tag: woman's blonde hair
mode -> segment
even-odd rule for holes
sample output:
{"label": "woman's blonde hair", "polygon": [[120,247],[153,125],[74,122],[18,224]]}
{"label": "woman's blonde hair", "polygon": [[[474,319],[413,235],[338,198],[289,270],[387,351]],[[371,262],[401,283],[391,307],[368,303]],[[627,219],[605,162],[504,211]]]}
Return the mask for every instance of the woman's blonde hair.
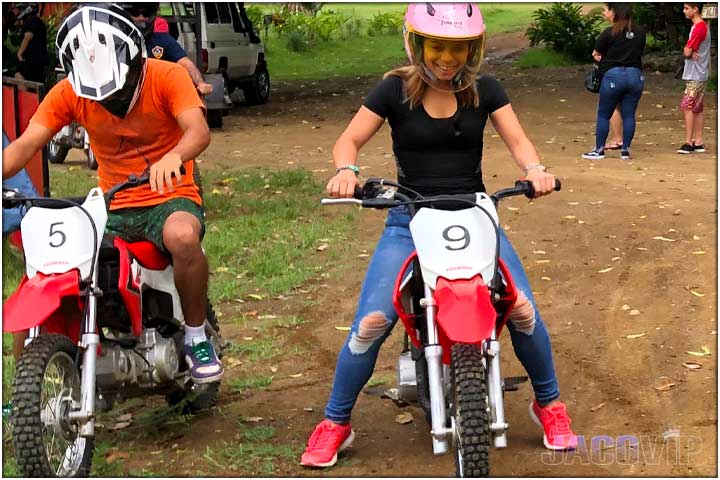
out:
{"label": "woman's blonde hair", "polygon": [[[425,92],[427,88],[431,88],[423,78],[421,73],[422,65],[409,65],[407,66],[399,67],[385,73],[383,79],[393,76],[399,77],[403,80],[405,93],[405,101],[410,103],[410,110],[421,104]],[[458,102],[460,108],[467,107],[479,107],[479,94],[477,88],[476,80],[479,75],[479,69],[481,63],[479,60],[476,65],[471,67],[466,63],[460,75],[460,85],[469,85],[457,93]],[[476,54],[483,58],[484,44],[484,38],[480,38],[476,47],[480,50]]]}

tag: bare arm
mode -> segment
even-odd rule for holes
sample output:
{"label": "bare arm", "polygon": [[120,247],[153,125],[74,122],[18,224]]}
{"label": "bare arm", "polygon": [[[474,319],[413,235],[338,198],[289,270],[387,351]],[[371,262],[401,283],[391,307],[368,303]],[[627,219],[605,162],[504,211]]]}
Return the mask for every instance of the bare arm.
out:
{"label": "bare arm", "polygon": [[528,170],[529,166],[541,164],[536,150],[522,128],[510,104],[508,104],[492,113],[490,117],[496,130],[509,150],[519,168],[523,171],[527,179],[531,181],[536,191],[536,196],[541,196],[552,192],[555,184],[555,176],[535,168]]}
{"label": "bare arm", "polygon": [[203,77],[201,73],[194,63],[187,57],[183,57],[176,62],[187,70],[194,84],[201,94],[206,95],[212,92],[213,89],[211,85],[205,82]]}
{"label": "bare arm", "polygon": [[26,32],[24,35],[23,39],[19,48],[17,54],[18,59],[22,61],[24,60],[23,55],[33,37],[33,33],[31,32]]}
{"label": "bare arm", "polygon": [[50,129],[37,123],[31,122],[21,136],[10,144],[3,150],[2,159],[3,166],[2,171],[3,178],[9,178],[13,176],[23,169],[26,165],[52,138],[54,134]]}
{"label": "bare arm", "polygon": [[173,173],[177,179],[181,179],[180,168],[183,163],[195,158],[206,149],[210,142],[210,133],[201,108],[191,108],[180,113],[177,118],[178,123],[184,133],[177,145],[171,150],[159,161],[150,167],[150,181],[151,189],[160,193],[164,193],[164,182],[168,187],[169,191],[173,191],[172,177]]}
{"label": "bare arm", "polygon": [[[379,116],[363,105],[353,118],[348,126],[338,139],[333,148],[333,160],[337,169],[349,165],[356,165],[358,153],[361,147],[367,143],[382,125],[385,119]],[[356,174],[349,170],[341,170],[328,183],[326,189],[333,197],[347,198],[352,197],[355,186],[359,184]]]}

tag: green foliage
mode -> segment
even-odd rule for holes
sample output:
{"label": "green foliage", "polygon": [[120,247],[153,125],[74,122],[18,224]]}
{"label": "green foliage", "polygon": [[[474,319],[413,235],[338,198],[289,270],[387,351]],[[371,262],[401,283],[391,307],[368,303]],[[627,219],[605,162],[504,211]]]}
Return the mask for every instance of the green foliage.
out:
{"label": "green foliage", "polygon": [[653,50],[667,52],[677,51],[681,49],[689,34],[690,24],[685,18],[683,11],[683,4],[671,2],[664,3],[656,2],[635,2],[633,6],[633,20],[643,27],[653,38],[654,42],[647,44]]}
{"label": "green foliage", "polygon": [[245,11],[254,28],[260,28],[263,24],[264,17],[264,13],[262,7],[256,4],[250,5],[245,5]]}
{"label": "green foliage", "polygon": [[286,36],[288,49],[295,52],[304,51],[315,45],[319,42],[328,42],[334,37],[343,37],[343,27],[351,18],[347,15],[327,10],[323,10],[315,15],[311,15],[302,13],[297,13],[287,16],[284,23],[279,25],[277,29],[281,36]]}
{"label": "green foliage", "polygon": [[368,34],[372,36],[387,34],[398,34],[401,32],[404,21],[404,14],[397,12],[386,12],[382,13],[379,13],[373,16],[368,25]]}
{"label": "green foliage", "polygon": [[603,19],[598,8],[594,9],[587,14],[582,14],[582,5],[567,3],[554,3],[548,8],[540,8],[533,15],[533,22],[525,33],[533,47],[543,44],[552,50],[565,54],[579,61],[588,61],[596,39],[600,32],[600,25]]}
{"label": "green foliage", "polygon": [[524,52],[522,56],[515,61],[516,66],[524,69],[531,68],[540,68],[555,67],[570,66],[577,63],[563,53],[558,52],[544,48],[531,48]]}

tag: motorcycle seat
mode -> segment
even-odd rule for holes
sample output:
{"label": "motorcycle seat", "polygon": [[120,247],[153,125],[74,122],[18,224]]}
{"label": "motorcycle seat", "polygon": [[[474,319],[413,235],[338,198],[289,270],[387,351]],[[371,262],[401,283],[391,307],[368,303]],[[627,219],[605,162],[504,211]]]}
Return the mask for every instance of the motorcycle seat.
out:
{"label": "motorcycle seat", "polygon": [[153,270],[163,270],[170,265],[170,258],[150,241],[141,241],[135,242],[127,243],[127,248],[135,259],[144,267]]}

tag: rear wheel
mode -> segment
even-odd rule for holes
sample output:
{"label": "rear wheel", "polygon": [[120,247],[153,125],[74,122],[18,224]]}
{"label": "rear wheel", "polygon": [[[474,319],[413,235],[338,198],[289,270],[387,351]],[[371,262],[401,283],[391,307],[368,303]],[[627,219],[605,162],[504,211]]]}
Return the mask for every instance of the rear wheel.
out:
{"label": "rear wheel", "polygon": [[223,110],[217,109],[219,110],[208,110],[207,115],[207,122],[209,128],[222,128],[223,124]]}
{"label": "rear wheel", "polygon": [[258,63],[252,79],[249,85],[243,89],[247,102],[253,105],[265,104],[269,100],[270,92],[270,78],[266,63],[264,61]]}
{"label": "rear wheel", "polygon": [[[176,406],[185,414],[193,414],[211,408],[216,404],[219,391],[220,381],[201,385],[196,385],[190,382],[187,389],[176,389],[166,395],[166,402],[171,406]],[[211,304],[208,300],[206,310],[206,319],[208,324],[219,334],[220,330],[218,319]],[[221,345],[211,336],[208,328],[206,326],[206,332],[219,358],[222,358],[222,354]]]}
{"label": "rear wheel", "polygon": [[50,163],[56,164],[60,164],[64,162],[67,156],[69,151],[69,147],[60,144],[53,138],[48,145],[48,159]]}
{"label": "rear wheel", "polygon": [[87,159],[88,168],[92,170],[96,170],[98,169],[98,165],[96,157],[92,149],[93,148],[88,148],[85,153],[86,153]]}
{"label": "rear wheel", "polygon": [[486,372],[482,359],[482,354],[478,346],[467,344],[457,344],[452,347],[451,356],[452,399],[451,412],[454,419],[454,429],[456,473],[458,477],[489,477],[489,451],[491,439],[489,427],[491,421],[488,409],[488,402],[486,380]]}
{"label": "rear wheel", "polygon": [[79,437],[76,424],[68,420],[69,413],[78,409],[81,397],[80,374],[75,364],[76,346],[65,336],[50,334],[37,337],[23,350],[16,368],[12,401],[13,407],[11,417],[13,444],[20,474],[27,477],[85,477],[89,474],[94,446],[94,438]]}

